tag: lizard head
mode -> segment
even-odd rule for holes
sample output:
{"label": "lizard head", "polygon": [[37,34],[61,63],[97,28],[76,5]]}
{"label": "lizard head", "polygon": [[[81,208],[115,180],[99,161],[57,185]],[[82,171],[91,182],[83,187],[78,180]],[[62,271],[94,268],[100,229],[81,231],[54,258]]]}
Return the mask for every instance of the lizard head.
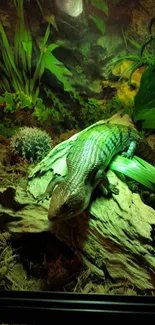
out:
{"label": "lizard head", "polygon": [[66,186],[65,182],[58,184],[54,189],[51,198],[50,205],[48,213],[48,219],[51,221],[61,221],[69,219],[78,215],[87,207],[89,203],[90,197],[89,193],[85,194],[85,188],[80,188],[76,186],[72,186],[72,190],[71,191],[71,186]]}

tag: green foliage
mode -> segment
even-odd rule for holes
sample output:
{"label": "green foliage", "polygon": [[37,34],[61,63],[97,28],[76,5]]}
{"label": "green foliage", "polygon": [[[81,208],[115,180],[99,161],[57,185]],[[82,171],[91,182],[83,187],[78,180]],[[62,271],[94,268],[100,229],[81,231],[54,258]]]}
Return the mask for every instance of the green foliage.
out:
{"label": "green foliage", "polygon": [[3,95],[4,96],[0,96],[0,103],[4,103],[4,112],[11,113],[17,112],[19,109],[24,108],[32,108],[32,103],[29,96],[22,92],[10,93],[6,91]]}
{"label": "green foliage", "polygon": [[[135,40],[125,38],[124,33],[123,34],[126,48],[127,46],[127,40],[131,44],[138,50],[138,54],[136,55],[127,55],[121,56],[112,60],[112,64],[116,64],[120,61],[126,60],[130,60],[134,62],[123,72],[123,73],[120,78],[120,80],[123,78],[126,73],[130,71],[129,80],[129,84],[131,84],[131,77],[135,70],[144,65],[150,67],[155,64],[154,47],[155,36],[152,33],[152,25],[154,24],[155,20],[154,16],[153,18],[150,19],[147,30],[147,35],[146,39],[142,44],[138,44]],[[152,48],[149,48],[149,51],[146,47],[150,44],[152,45]]]}
{"label": "green foliage", "polygon": [[39,161],[42,159],[47,155],[51,148],[51,139],[49,135],[44,131],[38,128],[24,127],[25,128],[20,128],[13,136],[10,143],[11,149],[13,153],[17,154],[23,158],[32,161],[30,162]]}
{"label": "green foliage", "polygon": [[[94,98],[88,98],[88,101],[86,102],[81,100],[81,107],[79,111],[79,115],[78,117],[79,121],[81,120],[84,124],[85,127],[87,127],[91,124],[96,122],[99,120],[104,118],[104,113],[103,106],[99,104],[97,100]],[[78,122],[77,125],[78,127]]]}
{"label": "green foliage", "polygon": [[51,109],[46,107],[43,103],[43,100],[40,98],[38,98],[36,102],[35,109],[34,107],[34,112],[31,114],[34,116],[36,116],[38,121],[42,123],[46,121],[48,119],[49,115],[53,114],[52,113],[52,110]]}
{"label": "green foliage", "polygon": [[[85,4],[87,5],[91,4],[94,7],[100,10],[108,16],[108,6],[105,0],[85,0]],[[105,32],[105,24],[103,19],[98,16],[94,15],[89,15],[89,18],[94,22],[96,26],[100,31],[103,35]]]}
{"label": "green foliage", "polygon": [[108,16],[108,6],[105,0],[100,1],[102,0],[90,0],[91,5],[97,8],[102,11]]}
{"label": "green foliage", "polygon": [[12,48],[9,44],[5,31],[1,23],[0,24],[0,34],[1,38],[2,46],[0,50],[3,61],[0,64],[0,68],[2,76],[1,83],[1,87],[3,90],[11,93],[13,89],[13,91],[17,93],[20,92],[24,93],[25,95],[29,97],[29,101],[33,104],[35,104],[39,91],[39,82],[42,75],[44,71],[44,62],[49,52],[55,48],[54,44],[48,46],[45,51],[45,47],[50,33],[50,29],[48,25],[43,41],[42,40],[41,49],[36,68],[32,75],[32,39],[30,31],[24,13],[23,4],[23,0],[15,1],[14,2],[16,8],[17,14],[17,21],[14,40],[14,54]]}
{"label": "green foliage", "polygon": [[86,100],[82,98],[78,93],[76,99],[71,97],[71,102],[69,106],[65,104],[48,88],[44,87],[44,89],[46,96],[51,102],[48,108],[44,107],[40,101],[38,107],[36,104],[35,110],[33,114],[41,122],[45,122],[50,115],[50,121],[54,123],[56,122],[63,123],[68,121],[70,125],[80,130],[81,126],[86,127],[100,119],[104,118],[105,112],[104,114],[103,106],[99,104],[97,100],[93,98],[89,98]]}
{"label": "green foliage", "polygon": [[45,106],[42,101],[42,99],[38,99],[38,101],[35,107],[35,112],[34,110],[33,116],[36,116],[38,120],[42,123],[46,121],[50,115],[52,118],[53,122],[63,122],[67,117],[70,121],[74,119],[73,118],[71,113],[59,99],[51,90],[45,87],[44,88],[45,92],[47,97],[48,98],[52,101],[51,102],[50,108],[45,107]]}
{"label": "green foliage", "polygon": [[49,23],[58,31],[59,31],[58,28],[57,23],[56,25],[55,15],[53,14],[47,15],[45,14],[42,6],[40,2],[40,0],[36,0],[36,1],[41,12],[43,16],[44,20],[45,20]]}
{"label": "green foliage", "polygon": [[144,72],[141,79],[140,86],[139,90],[135,97],[135,109],[134,120],[135,122],[140,121],[142,121],[142,128],[145,129],[155,129],[155,63],[152,67],[148,67]]}
{"label": "green foliage", "polygon": [[153,192],[155,192],[155,168],[151,165],[142,159],[136,156],[135,156],[131,159],[130,159],[117,155],[113,161],[110,164],[109,168],[115,172],[119,172],[138,182],[148,188]]}
{"label": "green foliage", "polygon": [[[20,107],[23,108],[25,107],[32,108],[36,106],[36,108],[43,106],[40,99],[38,99],[40,88],[40,81],[46,67],[48,69],[63,83],[65,91],[69,91],[75,94],[75,91],[68,81],[67,77],[72,75],[71,74],[60,61],[57,60],[51,52],[59,46],[56,44],[50,44],[46,46],[50,33],[50,25],[48,25],[44,36],[40,46],[40,51],[35,70],[32,69],[32,52],[33,46],[32,37],[23,7],[23,0],[14,0],[17,13],[17,21],[14,40],[14,53],[8,41],[5,31],[1,23],[0,24],[0,36],[2,44],[0,51],[2,58],[2,62],[0,62],[0,70],[1,76],[0,85],[5,93],[3,96],[7,105],[6,110],[12,112]],[[19,99],[19,103],[17,105],[17,99]],[[12,95],[13,91],[16,95]]]}
{"label": "green foliage", "polygon": [[[134,102],[134,107],[135,105],[133,116],[135,123],[139,121],[141,122],[141,131],[148,130],[154,130],[155,128],[155,70],[155,60],[153,48],[155,39],[155,35],[153,35],[152,30],[152,26],[155,21],[154,17],[149,21],[148,28],[148,34],[146,40],[140,45],[132,39],[129,40],[132,45],[139,51],[139,55],[130,55],[122,56],[113,60],[112,63],[116,63],[122,60],[129,59],[133,61],[133,62],[123,73],[120,78],[121,80],[125,74],[130,70],[129,83],[131,83],[131,78],[134,71],[139,67],[143,65],[147,65],[147,67],[143,74],[141,78],[140,85],[138,92],[135,97]],[[146,46],[149,44],[153,45],[151,50],[146,49]]]}
{"label": "green foliage", "polygon": [[75,89],[70,85],[72,84],[68,81],[68,77],[71,77],[72,75],[72,74],[60,61],[56,59],[54,55],[53,56],[51,52],[51,55],[46,57],[45,62],[45,68],[47,68],[50,72],[56,76],[59,81],[61,81],[64,87],[64,91],[66,91],[72,93],[74,97],[76,97],[76,93]]}
{"label": "green foliage", "polygon": [[45,90],[47,98],[50,98],[52,101],[55,112],[54,111],[52,117],[57,121],[59,121],[63,122],[65,118],[68,118],[70,121],[74,119],[73,118],[71,112],[68,107],[65,106],[54,93],[52,93],[50,89],[45,88]]}
{"label": "green foliage", "polygon": [[0,123],[0,124],[0,136],[2,136],[6,138],[8,138],[12,136],[15,132],[16,130],[15,129],[11,127],[11,128],[4,125],[6,124]]}
{"label": "green foliage", "polygon": [[102,18],[99,17],[94,15],[89,15],[89,16],[96,25],[103,35],[105,32],[105,24]]}
{"label": "green foliage", "polygon": [[131,98],[130,100],[128,99],[129,104],[128,105],[126,104],[120,99],[116,97],[113,97],[112,99],[107,102],[106,106],[107,118],[116,113],[121,111],[122,113],[122,115],[127,114],[132,117],[134,109],[134,102]]}

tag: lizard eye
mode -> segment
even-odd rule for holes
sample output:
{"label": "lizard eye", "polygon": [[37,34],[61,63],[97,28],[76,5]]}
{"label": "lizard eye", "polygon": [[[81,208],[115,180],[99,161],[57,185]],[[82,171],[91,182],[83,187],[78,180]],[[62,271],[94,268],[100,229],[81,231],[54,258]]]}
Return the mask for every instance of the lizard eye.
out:
{"label": "lizard eye", "polygon": [[61,208],[63,210],[67,209],[68,208],[68,204],[66,203],[64,203]]}

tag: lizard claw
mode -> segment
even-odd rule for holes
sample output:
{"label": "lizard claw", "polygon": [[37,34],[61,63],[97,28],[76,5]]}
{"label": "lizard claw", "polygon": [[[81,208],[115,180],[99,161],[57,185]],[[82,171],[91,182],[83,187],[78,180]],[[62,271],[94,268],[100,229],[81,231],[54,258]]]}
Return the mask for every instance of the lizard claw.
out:
{"label": "lizard claw", "polygon": [[48,200],[49,199],[49,195],[46,191],[45,193],[43,193],[37,197],[37,203],[42,202],[45,200]]}
{"label": "lizard claw", "polygon": [[112,193],[116,195],[120,194],[119,193],[119,189],[116,189],[118,188],[114,185],[110,183],[107,189],[102,183],[99,185],[102,192],[104,196],[109,196],[110,194],[110,197]]}
{"label": "lizard claw", "polygon": [[110,183],[109,188],[110,192],[116,195],[120,194],[119,193],[119,190],[115,185],[111,184]]}

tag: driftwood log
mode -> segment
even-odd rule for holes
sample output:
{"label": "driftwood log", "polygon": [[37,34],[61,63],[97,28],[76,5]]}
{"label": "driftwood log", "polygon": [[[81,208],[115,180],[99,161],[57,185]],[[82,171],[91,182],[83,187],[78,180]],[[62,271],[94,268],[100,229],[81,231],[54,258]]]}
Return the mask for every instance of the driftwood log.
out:
{"label": "driftwood log", "polygon": [[155,228],[155,210],[144,204],[141,200],[139,195],[131,192],[127,185],[118,178],[112,171],[108,170],[108,177],[113,184],[116,184],[119,190],[119,195],[114,195],[110,198],[100,197],[97,196],[91,203],[88,210],[78,217],[59,223],[53,223],[47,220],[47,213],[49,205],[49,200],[42,203],[37,203],[36,198],[39,194],[43,193],[53,173],[66,174],[66,154],[78,134],[74,136],[58,145],[36,166],[30,170],[28,180],[22,180],[16,188],[11,187],[6,189],[1,188],[0,195],[0,218],[2,227],[7,229],[10,233],[20,233],[29,232],[33,233],[45,231],[50,231],[56,235],[61,241],[70,246],[82,261],[86,265],[102,278],[108,277],[115,282],[120,281],[125,284],[130,284],[141,290],[151,289],[155,289],[155,246],[153,233]]}

